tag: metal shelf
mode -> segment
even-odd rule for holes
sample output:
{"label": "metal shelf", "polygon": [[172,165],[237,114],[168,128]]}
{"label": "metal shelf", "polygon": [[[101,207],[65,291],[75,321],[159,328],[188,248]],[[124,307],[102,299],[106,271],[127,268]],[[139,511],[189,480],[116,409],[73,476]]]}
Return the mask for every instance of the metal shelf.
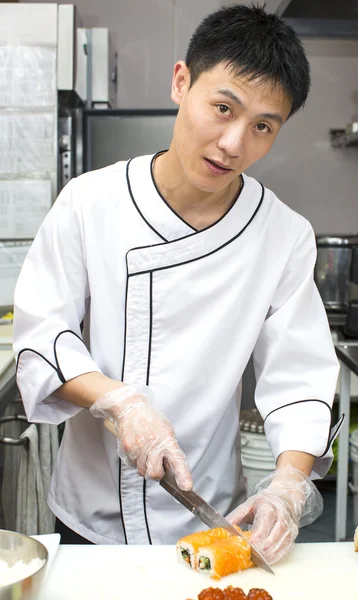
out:
{"label": "metal shelf", "polygon": [[331,146],[335,148],[339,148],[358,147],[358,132],[347,134],[345,130],[337,129],[330,129]]}

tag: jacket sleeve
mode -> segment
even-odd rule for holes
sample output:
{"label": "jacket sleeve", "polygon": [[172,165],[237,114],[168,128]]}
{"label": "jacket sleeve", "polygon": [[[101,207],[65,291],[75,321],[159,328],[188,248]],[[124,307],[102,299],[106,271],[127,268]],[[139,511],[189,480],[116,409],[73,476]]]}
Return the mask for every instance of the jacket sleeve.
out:
{"label": "jacket sleeve", "polygon": [[14,300],[14,319],[13,342],[14,351],[17,358],[17,382],[29,421],[58,424],[80,412],[81,408],[55,396],[54,392],[65,382],[82,374],[100,370],[92,358],[82,340],[80,326],[85,314],[90,295],[83,242],[84,238],[80,197],[76,203],[74,197],[75,182],[71,181],[61,193],[42,224],[25,260],[15,289]]}
{"label": "jacket sleeve", "polygon": [[276,461],[282,452],[290,450],[306,452],[316,456],[312,477],[322,477],[328,472],[332,461],[331,445],[339,430],[341,422],[332,428],[331,410],[335,393],[339,368],[324,307],[313,278],[313,273],[316,257],[316,246],[314,232],[307,221],[305,226],[291,253],[274,296],[270,310],[259,335],[253,355],[256,380],[255,403],[265,422],[265,433]]}

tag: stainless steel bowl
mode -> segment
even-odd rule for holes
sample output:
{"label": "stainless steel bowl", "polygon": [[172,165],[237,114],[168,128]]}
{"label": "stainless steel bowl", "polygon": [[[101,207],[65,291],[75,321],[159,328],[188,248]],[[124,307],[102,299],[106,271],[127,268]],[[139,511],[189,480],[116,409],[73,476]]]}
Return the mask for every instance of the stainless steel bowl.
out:
{"label": "stainless steel bowl", "polygon": [[0,530],[0,560],[5,561],[10,568],[16,563],[21,560],[26,564],[30,563],[32,559],[38,558],[45,560],[44,564],[33,573],[9,585],[1,586],[1,579],[0,582],[0,600],[33,600],[37,597],[45,576],[45,570],[48,560],[48,552],[44,545],[32,538],[21,534],[4,530]]}

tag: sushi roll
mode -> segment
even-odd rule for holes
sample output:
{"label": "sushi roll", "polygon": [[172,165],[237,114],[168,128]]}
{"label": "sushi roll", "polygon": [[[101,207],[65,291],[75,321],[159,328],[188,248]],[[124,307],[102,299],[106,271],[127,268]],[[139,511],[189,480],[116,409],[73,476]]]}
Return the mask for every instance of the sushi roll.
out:
{"label": "sushi roll", "polygon": [[[251,548],[245,539],[241,537],[233,535],[226,539],[216,540],[199,548],[197,552],[196,561],[198,571],[207,574],[212,578],[217,580],[225,576],[255,566],[251,559]],[[244,532],[245,537],[250,538],[250,532]]]}
{"label": "sushi roll", "polygon": [[219,528],[198,532],[184,537],[179,540],[176,545],[177,554],[179,562],[183,563],[187,566],[193,569],[197,570],[197,553],[200,547],[205,547],[214,541],[222,539],[226,539],[231,536],[225,529]]}

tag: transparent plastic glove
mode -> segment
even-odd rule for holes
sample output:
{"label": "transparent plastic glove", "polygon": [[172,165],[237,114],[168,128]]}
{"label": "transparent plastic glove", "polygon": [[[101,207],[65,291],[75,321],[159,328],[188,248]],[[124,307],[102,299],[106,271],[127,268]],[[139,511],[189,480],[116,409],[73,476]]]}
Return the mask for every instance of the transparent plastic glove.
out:
{"label": "transparent plastic glove", "polygon": [[263,555],[269,564],[274,564],[286,555],[294,543],[300,527],[310,524],[323,512],[323,499],[312,481],[301,471],[293,467],[286,467],[277,470],[262,480],[254,489],[251,497],[226,517],[230,522],[241,526],[245,524],[253,524],[251,541]]}
{"label": "transparent plastic glove", "polygon": [[153,406],[154,396],[152,391],[149,387],[142,385],[127,385],[108,392],[94,403],[90,409],[90,413],[95,417],[109,419],[115,427],[117,435],[117,450],[120,457],[127,465],[137,469],[138,473],[145,478],[159,480],[164,476],[164,466],[169,467],[174,474],[178,486],[184,490],[190,490],[192,486],[192,478],[186,458],[175,437],[174,429],[164,415]]}

